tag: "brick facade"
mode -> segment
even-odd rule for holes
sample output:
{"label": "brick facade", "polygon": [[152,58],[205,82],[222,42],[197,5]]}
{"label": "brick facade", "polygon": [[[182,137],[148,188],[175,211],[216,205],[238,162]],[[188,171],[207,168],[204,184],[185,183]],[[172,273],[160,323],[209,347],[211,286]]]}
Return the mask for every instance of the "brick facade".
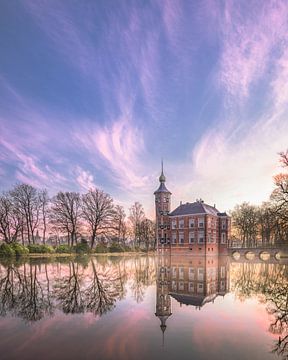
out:
{"label": "brick facade", "polygon": [[180,204],[180,206],[171,212],[171,192],[166,188],[165,183],[166,180],[162,170],[160,178],[159,177],[160,185],[158,189],[154,193],[155,196],[157,248],[159,252],[166,253],[170,251],[174,253],[189,253],[197,255],[211,255],[220,253],[225,254],[227,251],[227,247],[230,237],[231,224],[230,217],[225,213],[219,212],[216,208],[204,203],[201,199],[193,203]]}

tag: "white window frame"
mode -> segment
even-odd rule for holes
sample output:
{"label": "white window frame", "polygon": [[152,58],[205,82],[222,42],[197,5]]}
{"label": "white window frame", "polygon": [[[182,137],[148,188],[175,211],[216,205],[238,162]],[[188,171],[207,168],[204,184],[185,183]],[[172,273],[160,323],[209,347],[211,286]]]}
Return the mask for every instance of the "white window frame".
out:
{"label": "white window frame", "polygon": [[189,218],[189,228],[190,228],[194,229],[195,227],[195,219],[193,218]]}
{"label": "white window frame", "polygon": [[189,282],[188,285],[188,292],[194,293],[192,292],[196,291],[194,289],[194,283],[193,282]]}
{"label": "white window frame", "polygon": [[[184,232],[179,232],[179,244],[184,244]],[[183,242],[182,240],[183,238]]]}
{"label": "white window frame", "polygon": [[195,244],[196,240],[195,242],[195,233],[193,232],[189,232],[189,244]]}
{"label": "white window frame", "polygon": [[174,229],[178,228],[177,227],[177,223],[176,219],[173,219],[171,224],[171,228]]}
{"label": "white window frame", "polygon": [[176,244],[177,242],[177,233],[176,232],[172,232],[172,244]]}
{"label": "white window frame", "polygon": [[205,235],[204,231],[202,232],[199,231],[198,234],[198,244],[204,244],[205,239]]}
{"label": "white window frame", "polygon": [[198,218],[198,228],[204,229],[205,225],[205,221],[204,217],[200,217],[202,218]]}
{"label": "white window frame", "polygon": [[184,219],[180,219],[179,222],[179,229],[184,229]]}
{"label": "white window frame", "polygon": [[195,268],[191,267],[189,267],[189,271],[188,274],[189,280],[195,280]]}
{"label": "white window frame", "polygon": [[198,269],[197,276],[197,280],[200,281],[204,281],[204,272],[205,274],[204,268],[200,267]]}
{"label": "white window frame", "polygon": [[221,244],[226,244],[227,241],[226,234],[224,231],[222,234],[221,232]]}

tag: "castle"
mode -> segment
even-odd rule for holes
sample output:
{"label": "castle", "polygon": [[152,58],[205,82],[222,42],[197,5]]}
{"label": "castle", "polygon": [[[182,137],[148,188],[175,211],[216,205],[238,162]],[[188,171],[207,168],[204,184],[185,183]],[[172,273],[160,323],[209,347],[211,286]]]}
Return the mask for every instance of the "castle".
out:
{"label": "castle", "polygon": [[159,178],[160,186],[154,193],[155,197],[157,249],[159,253],[167,253],[203,255],[224,254],[227,252],[227,248],[230,236],[231,221],[229,216],[224,212],[219,212],[216,207],[205,204],[203,200],[198,200],[192,203],[181,204],[171,212],[171,197],[172,193],[167,189],[165,183],[166,179],[164,175],[162,161],[162,170]]}

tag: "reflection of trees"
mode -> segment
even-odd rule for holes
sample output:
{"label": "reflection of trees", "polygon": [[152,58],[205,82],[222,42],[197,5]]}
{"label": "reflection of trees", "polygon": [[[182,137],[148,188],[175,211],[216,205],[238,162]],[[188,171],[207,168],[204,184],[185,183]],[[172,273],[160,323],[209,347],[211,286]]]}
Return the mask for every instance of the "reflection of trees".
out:
{"label": "reflection of trees", "polygon": [[138,257],[134,258],[133,262],[134,268],[131,288],[134,298],[138,303],[143,301],[146,289],[150,285],[155,282],[155,264],[151,263],[151,258],[146,256],[144,257]]}
{"label": "reflection of trees", "polygon": [[89,312],[100,316],[114,309],[117,301],[124,298],[127,293],[128,283],[132,290],[133,296],[138,303],[143,299],[146,289],[155,279],[155,268],[154,259],[142,256],[134,258],[120,257],[106,257],[100,260],[93,258],[78,258],[73,261],[69,258],[59,261],[31,259],[26,262],[0,262],[0,315],[12,314],[25,320],[34,321],[53,314],[56,308],[67,314]]}
{"label": "reflection of trees", "polygon": [[55,287],[55,297],[59,303],[64,313],[71,313],[92,312],[96,315],[101,315],[113,309],[114,305],[120,294],[120,286],[119,277],[116,271],[111,267],[106,270],[101,267],[97,267],[94,261],[91,259],[90,264],[91,268],[88,274],[79,271],[79,265],[72,262],[69,263],[69,275],[61,279],[57,280]]}
{"label": "reflection of trees", "polygon": [[84,311],[84,305],[83,296],[80,287],[81,276],[79,274],[79,263],[69,262],[69,275],[57,280],[54,289],[54,294],[55,298],[59,301],[62,309],[64,313],[80,313]]}
{"label": "reflection of trees", "polygon": [[24,319],[33,321],[41,319],[46,313],[51,313],[52,304],[49,300],[49,288],[45,291],[42,283],[37,278],[37,265],[24,264],[22,270],[21,270],[11,264],[7,266],[6,271],[1,272],[0,289],[0,312],[2,316],[9,312]]}
{"label": "reflection of trees", "polygon": [[233,276],[234,280],[233,286],[237,296],[241,299],[244,299],[253,296],[260,296],[260,301],[267,303],[267,312],[273,316],[273,320],[268,330],[274,334],[278,334],[279,338],[272,351],[282,357],[288,360],[288,271],[287,267],[277,264],[247,264],[238,264]]}
{"label": "reflection of trees", "polygon": [[121,288],[121,282],[119,282],[119,277],[116,271],[113,270],[102,273],[97,270],[95,263],[91,260],[92,272],[92,280],[89,284],[85,290],[86,306],[87,310],[92,311],[95,315],[97,314],[101,315],[113,309],[116,301],[119,296]]}

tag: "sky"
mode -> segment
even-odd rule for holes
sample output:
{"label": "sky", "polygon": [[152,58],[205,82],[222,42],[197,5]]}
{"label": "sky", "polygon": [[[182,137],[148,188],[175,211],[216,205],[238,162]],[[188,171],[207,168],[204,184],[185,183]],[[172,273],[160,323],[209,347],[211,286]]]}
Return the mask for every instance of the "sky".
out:
{"label": "sky", "polygon": [[154,200],[153,193],[158,188],[161,163],[163,157],[167,188],[172,192],[172,210],[181,202],[192,202],[199,198],[223,211],[227,211],[243,201],[258,204],[269,199],[273,186],[273,176],[281,171],[278,153],[288,148],[288,4],[286,0],[269,1],[153,0],[80,0],[2,0],[0,7],[0,191],[6,191],[20,181],[41,188],[47,188],[51,196],[61,190],[85,192],[96,187],[108,192],[116,202],[127,209],[136,201],[143,203],[147,215],[153,217]]}

